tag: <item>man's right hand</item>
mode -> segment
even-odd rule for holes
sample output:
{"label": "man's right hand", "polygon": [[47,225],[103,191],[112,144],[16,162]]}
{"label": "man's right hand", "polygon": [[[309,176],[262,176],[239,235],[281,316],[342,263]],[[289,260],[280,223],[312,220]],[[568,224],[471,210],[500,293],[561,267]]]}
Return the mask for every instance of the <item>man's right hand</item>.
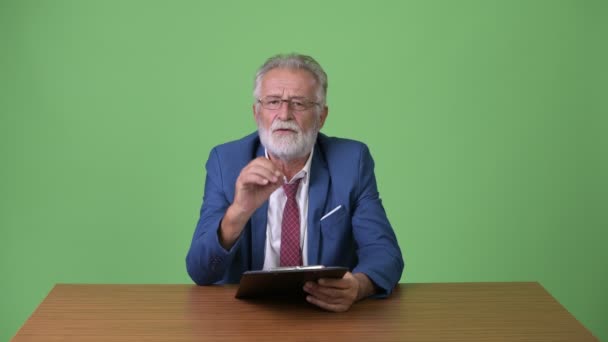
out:
{"label": "man's right hand", "polygon": [[284,177],[280,170],[269,159],[262,157],[258,157],[244,167],[236,181],[235,188],[235,195],[233,203],[228,209],[221,223],[221,228],[219,232],[219,236],[220,244],[226,249],[230,249],[238,238],[242,230],[254,211],[262,205],[278,187],[282,185],[284,181]]}

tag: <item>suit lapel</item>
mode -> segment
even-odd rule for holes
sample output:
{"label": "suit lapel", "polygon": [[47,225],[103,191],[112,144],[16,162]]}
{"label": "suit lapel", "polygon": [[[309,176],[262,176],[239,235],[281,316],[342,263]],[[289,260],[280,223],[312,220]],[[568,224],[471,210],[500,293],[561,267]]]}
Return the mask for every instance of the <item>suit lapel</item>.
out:
{"label": "suit lapel", "polygon": [[329,174],[326,162],[317,142],[314,151],[310,174],[308,210],[307,240],[308,246],[308,265],[315,265],[319,263],[320,230],[320,218],[322,217],[327,197],[329,182]]}
{"label": "suit lapel", "polygon": [[[263,268],[266,236],[268,205],[268,201],[265,201],[263,205],[255,211],[251,218],[252,249],[251,253],[252,255],[252,270],[259,270]],[[255,158],[266,155],[263,145],[259,143]]]}

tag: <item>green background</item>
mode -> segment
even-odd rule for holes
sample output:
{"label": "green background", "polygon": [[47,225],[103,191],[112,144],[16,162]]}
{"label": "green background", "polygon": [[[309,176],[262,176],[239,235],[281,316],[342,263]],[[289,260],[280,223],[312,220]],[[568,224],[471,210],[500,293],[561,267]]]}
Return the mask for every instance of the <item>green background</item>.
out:
{"label": "green background", "polygon": [[295,51],[315,56],[329,74],[329,114],[324,133],[366,141],[375,159],[379,188],[406,259],[404,282],[538,281],[600,339],[608,339],[608,233],[608,141],[607,66],[608,6],[603,1],[374,1],[354,2],[304,1],[31,1],[0,1],[0,341],[11,338],[55,283],[190,283],[184,261],[200,208],[206,157],[214,145],[246,135],[256,128],[251,113],[253,75],[257,67],[274,53]]}

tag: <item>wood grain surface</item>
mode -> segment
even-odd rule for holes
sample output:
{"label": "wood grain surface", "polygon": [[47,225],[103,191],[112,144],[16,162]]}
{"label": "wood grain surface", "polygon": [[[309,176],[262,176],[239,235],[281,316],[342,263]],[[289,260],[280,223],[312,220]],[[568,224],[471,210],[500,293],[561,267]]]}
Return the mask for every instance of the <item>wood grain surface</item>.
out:
{"label": "wood grain surface", "polygon": [[598,341],[594,336],[537,283],[428,283],[424,284],[400,284],[389,299],[367,299],[356,304],[347,313],[332,313],[323,311],[301,300],[235,300],[236,286],[155,285],[100,285],[62,284],[56,285],[15,336],[12,341],[258,341],[314,341],[321,340],[342,341]]}

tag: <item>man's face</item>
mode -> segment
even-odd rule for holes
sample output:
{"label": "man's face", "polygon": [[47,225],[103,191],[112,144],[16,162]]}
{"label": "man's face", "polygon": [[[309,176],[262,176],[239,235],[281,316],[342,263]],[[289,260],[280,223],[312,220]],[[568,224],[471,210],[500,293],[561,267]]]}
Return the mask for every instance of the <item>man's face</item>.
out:
{"label": "man's face", "polygon": [[[289,107],[288,102],[283,102],[278,109],[266,109],[259,103],[253,106],[254,116],[257,123],[260,137],[263,144],[273,156],[286,160],[291,160],[307,156],[315,143],[317,134],[323,125],[328,112],[326,107],[321,109],[318,105],[313,105],[307,109],[299,111]],[[314,77],[308,71],[277,68],[267,72],[260,83],[259,96],[261,100],[271,97],[275,97],[284,100],[296,99],[307,102],[317,102],[316,94],[317,83]]]}

